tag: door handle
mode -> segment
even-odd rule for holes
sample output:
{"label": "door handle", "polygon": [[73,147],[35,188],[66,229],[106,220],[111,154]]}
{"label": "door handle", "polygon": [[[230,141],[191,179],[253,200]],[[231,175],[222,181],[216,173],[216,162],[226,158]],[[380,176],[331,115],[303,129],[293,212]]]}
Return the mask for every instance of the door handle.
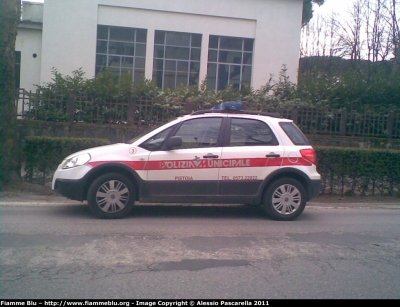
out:
{"label": "door handle", "polygon": [[266,157],[271,158],[276,158],[280,157],[280,154],[270,153],[266,155]]}
{"label": "door handle", "polygon": [[203,157],[203,158],[208,159],[215,159],[220,157],[218,155],[208,154],[204,156]]}

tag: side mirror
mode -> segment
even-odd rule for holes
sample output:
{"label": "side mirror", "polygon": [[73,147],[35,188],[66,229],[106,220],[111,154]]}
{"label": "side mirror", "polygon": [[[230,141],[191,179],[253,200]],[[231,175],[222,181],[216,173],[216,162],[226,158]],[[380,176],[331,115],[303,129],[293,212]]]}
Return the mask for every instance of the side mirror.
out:
{"label": "side mirror", "polygon": [[166,146],[168,149],[172,149],[181,147],[182,145],[182,137],[178,136],[172,136],[174,137],[170,137],[166,142]]}

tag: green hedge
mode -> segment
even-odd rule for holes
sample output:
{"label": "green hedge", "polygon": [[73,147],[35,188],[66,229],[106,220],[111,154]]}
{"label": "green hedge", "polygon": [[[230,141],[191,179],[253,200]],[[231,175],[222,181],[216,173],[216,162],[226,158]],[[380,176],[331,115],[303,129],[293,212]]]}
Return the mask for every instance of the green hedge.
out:
{"label": "green hedge", "polygon": [[51,180],[53,173],[57,167],[63,160],[67,156],[75,152],[89,148],[99,146],[111,144],[107,139],[72,138],[63,138],[41,137],[31,136],[24,139],[23,154],[25,161],[25,174],[24,179],[32,182],[44,184],[47,181]]}
{"label": "green hedge", "polygon": [[[400,151],[392,150],[325,147],[316,146],[315,149],[317,154],[318,164],[318,170],[322,177],[323,182],[321,192],[323,194],[358,195],[399,195],[400,185]],[[54,171],[65,157],[75,152],[89,148],[109,144],[109,140],[103,139],[55,138],[44,137],[27,137],[24,142],[23,152],[25,160],[25,179],[29,181],[43,184],[51,179]]]}
{"label": "green hedge", "polygon": [[400,151],[393,150],[371,149],[345,148],[331,147],[315,147],[318,161],[318,170],[322,177],[323,183],[321,193],[325,193],[345,195],[399,195],[400,179]]}

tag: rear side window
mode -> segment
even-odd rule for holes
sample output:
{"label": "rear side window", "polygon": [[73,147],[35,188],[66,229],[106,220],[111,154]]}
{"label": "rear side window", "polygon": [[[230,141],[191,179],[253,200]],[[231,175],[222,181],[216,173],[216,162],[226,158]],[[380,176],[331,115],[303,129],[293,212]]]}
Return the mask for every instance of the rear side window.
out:
{"label": "rear side window", "polygon": [[280,122],[279,124],[284,131],[291,140],[292,141],[294,145],[310,145],[309,141],[307,139],[303,133],[301,131],[294,123],[290,122]]}
{"label": "rear side window", "polygon": [[270,128],[267,124],[261,121],[250,119],[244,119],[232,118],[231,124],[230,139],[230,146],[275,146],[279,144],[274,134]]}

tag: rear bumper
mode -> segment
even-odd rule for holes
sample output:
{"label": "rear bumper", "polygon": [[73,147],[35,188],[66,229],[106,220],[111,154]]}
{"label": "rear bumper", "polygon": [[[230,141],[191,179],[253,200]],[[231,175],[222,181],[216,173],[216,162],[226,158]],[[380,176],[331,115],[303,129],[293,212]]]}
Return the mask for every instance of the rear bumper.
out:
{"label": "rear bumper", "polygon": [[309,185],[308,186],[308,200],[310,200],[315,197],[319,195],[321,187],[322,182],[319,178],[318,180],[311,180]]}

